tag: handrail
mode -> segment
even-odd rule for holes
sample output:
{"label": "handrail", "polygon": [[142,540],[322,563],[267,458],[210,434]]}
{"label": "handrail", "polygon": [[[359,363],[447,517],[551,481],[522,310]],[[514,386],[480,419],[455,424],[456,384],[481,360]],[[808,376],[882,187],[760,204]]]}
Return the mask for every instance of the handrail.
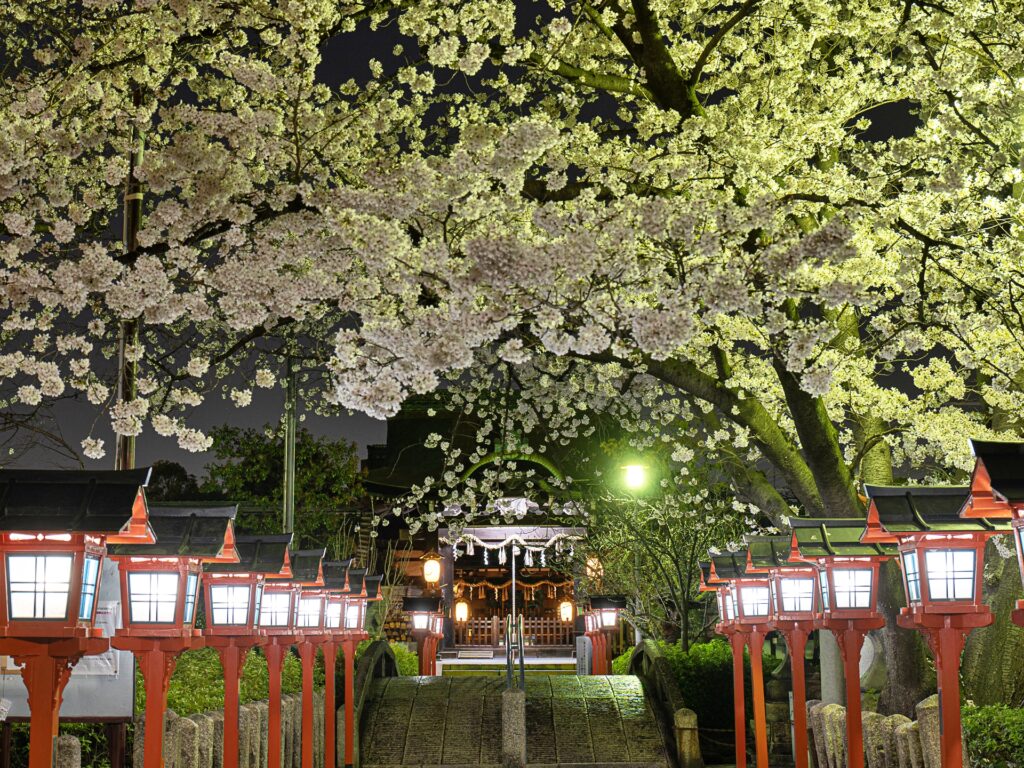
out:
{"label": "handrail", "polygon": [[[525,651],[523,617],[520,613],[514,622],[510,613],[506,618],[505,625],[505,632],[506,686],[509,690],[516,686],[521,690],[525,690]],[[516,659],[518,655],[519,666],[518,674],[516,674]]]}

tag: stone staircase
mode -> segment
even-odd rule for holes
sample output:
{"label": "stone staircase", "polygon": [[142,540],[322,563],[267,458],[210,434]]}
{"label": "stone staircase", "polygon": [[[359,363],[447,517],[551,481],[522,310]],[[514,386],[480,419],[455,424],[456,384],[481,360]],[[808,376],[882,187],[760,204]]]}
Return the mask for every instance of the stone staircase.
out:
{"label": "stone staircase", "polygon": [[[497,766],[501,765],[503,677],[487,675],[387,678],[373,681],[361,724],[362,768],[396,768],[400,766]],[[555,766],[637,768],[667,768],[667,750],[639,679],[631,676],[580,676],[565,674],[532,674],[527,677],[526,704],[527,765],[538,768]]]}

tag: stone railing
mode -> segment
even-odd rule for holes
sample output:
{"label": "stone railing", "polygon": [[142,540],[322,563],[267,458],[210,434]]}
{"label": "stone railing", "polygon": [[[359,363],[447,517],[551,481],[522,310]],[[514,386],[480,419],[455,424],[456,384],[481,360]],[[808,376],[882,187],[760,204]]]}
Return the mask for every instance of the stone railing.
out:
{"label": "stone railing", "polygon": [[693,711],[687,708],[674,673],[655,643],[645,640],[635,646],[629,662],[629,673],[640,678],[648,698],[654,706],[656,717],[667,743],[675,746],[673,757],[676,768],[701,768],[703,761],[699,742],[697,717]]}
{"label": "stone railing", "polygon": [[[884,716],[875,712],[862,712],[866,768],[942,768],[939,734],[940,723],[937,696],[932,696],[918,704],[916,708],[917,720],[913,721],[902,715]],[[846,768],[846,710],[842,705],[808,701],[808,724],[810,735],[812,764],[818,768]]]}

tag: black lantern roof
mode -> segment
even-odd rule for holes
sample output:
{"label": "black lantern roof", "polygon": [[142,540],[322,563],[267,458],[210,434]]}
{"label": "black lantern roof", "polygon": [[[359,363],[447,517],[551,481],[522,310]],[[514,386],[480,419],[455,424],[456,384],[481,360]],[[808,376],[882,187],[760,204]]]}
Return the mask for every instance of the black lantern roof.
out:
{"label": "black lantern roof", "polygon": [[236,563],[208,563],[204,565],[204,571],[210,573],[233,573],[244,572],[270,574],[280,574],[287,561],[287,553],[294,534],[287,534],[259,535],[240,535],[236,537],[235,545],[240,561]]}
{"label": "black lantern roof", "polygon": [[624,610],[627,606],[627,597],[619,595],[595,595],[590,597],[590,608],[593,610],[605,610],[609,609]]}
{"label": "black lantern roof", "polygon": [[711,586],[710,582],[711,580],[711,561],[701,561],[697,563],[701,572],[701,581],[706,586]]}
{"label": "black lantern roof", "polygon": [[354,557],[339,561],[325,561],[323,564],[324,583],[327,588],[333,590],[339,590],[344,589],[347,582],[347,575],[354,560]]}
{"label": "black lantern roof", "polygon": [[131,521],[134,504],[141,490],[149,482],[150,467],[130,470],[54,470],[0,469],[0,531],[117,534]]}
{"label": "black lantern roof", "polygon": [[417,597],[407,597],[403,598],[402,607],[404,612],[429,613],[440,613],[441,597],[419,596]]}
{"label": "black lantern roof", "polygon": [[348,576],[348,585],[345,594],[357,595],[363,593],[364,583],[367,573],[367,569],[349,569]]}
{"label": "black lantern roof", "polygon": [[749,557],[748,564],[752,569],[764,569],[803,566],[807,567],[805,563],[791,560],[792,548],[792,538],[790,534],[781,536],[754,536],[744,537]]}
{"label": "black lantern roof", "polygon": [[1003,442],[971,439],[972,453],[983,466],[989,477],[992,490],[997,496],[1011,504],[1024,504],[1024,442]]}
{"label": "black lantern roof", "polygon": [[964,532],[1010,530],[1010,521],[984,518],[962,518],[959,513],[968,501],[970,489],[965,486],[943,487],[932,487],[916,486],[912,487],[866,486],[866,492],[877,513],[877,520],[883,529],[890,534],[928,532]]}
{"label": "black lantern roof", "polygon": [[222,554],[229,527],[236,516],[237,504],[223,504],[198,506],[191,504],[183,505],[158,504],[149,506],[149,521],[156,538],[156,544],[117,544],[109,546],[111,554],[117,556],[191,556],[205,558],[214,558]]}
{"label": "black lantern roof", "polygon": [[291,558],[293,577],[296,581],[311,583],[319,580],[322,574],[321,565],[326,552],[326,548],[302,550],[292,552]]}
{"label": "black lantern roof", "polygon": [[861,537],[866,529],[866,521],[862,518],[809,518],[791,517],[789,521],[800,555],[805,558],[840,557],[861,557],[894,556],[897,548],[890,545],[861,541]]}
{"label": "black lantern roof", "polygon": [[373,600],[377,599],[379,595],[383,577],[382,575],[366,576],[363,583],[365,588],[367,600]]}
{"label": "black lantern roof", "polygon": [[740,550],[736,552],[727,552],[711,556],[711,566],[714,571],[714,577],[718,580],[730,580],[747,576],[747,550]]}

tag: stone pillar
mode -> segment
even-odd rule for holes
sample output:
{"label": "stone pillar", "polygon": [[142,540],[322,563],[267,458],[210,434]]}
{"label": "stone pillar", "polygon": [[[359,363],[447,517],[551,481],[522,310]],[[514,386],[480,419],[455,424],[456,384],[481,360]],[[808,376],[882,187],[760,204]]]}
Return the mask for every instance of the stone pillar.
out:
{"label": "stone pillar", "polygon": [[55,768],[81,768],[81,745],[77,737],[67,734],[62,734],[57,737],[56,743],[55,760],[54,764]]}
{"label": "stone pillar", "polygon": [[524,768],[526,764],[526,722],[525,691],[517,689],[505,689],[502,694],[502,763],[504,768]]}
{"label": "stone pillar", "polygon": [[899,768],[924,768],[924,762],[919,735],[919,727],[917,722],[909,722],[898,726],[895,730],[899,764]]}
{"label": "stone pillar", "polygon": [[674,724],[679,768],[703,768],[703,763],[698,734],[698,722],[696,713],[690,709],[680,708],[674,713]]}

